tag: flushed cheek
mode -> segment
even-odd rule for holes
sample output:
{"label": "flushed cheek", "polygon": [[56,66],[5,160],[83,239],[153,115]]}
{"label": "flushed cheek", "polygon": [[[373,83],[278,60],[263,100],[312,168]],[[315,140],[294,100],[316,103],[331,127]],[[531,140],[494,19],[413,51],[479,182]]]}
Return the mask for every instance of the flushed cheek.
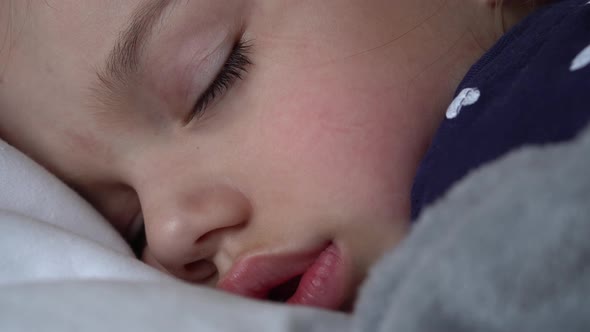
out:
{"label": "flushed cheek", "polygon": [[389,189],[396,186],[396,180],[392,174],[396,161],[395,152],[399,143],[395,138],[396,128],[395,119],[391,107],[395,97],[384,98],[380,88],[367,86],[357,87],[352,84],[325,84],[321,80],[319,84],[304,84],[292,86],[289,93],[274,101],[275,107],[270,106],[264,121],[262,140],[269,145],[270,160],[280,160],[283,164],[275,163],[276,167],[284,167],[298,173],[297,186],[311,193],[318,191],[334,199],[351,201],[345,203],[357,203],[362,200],[369,204],[380,204],[379,200],[390,199],[383,196],[396,194]]}

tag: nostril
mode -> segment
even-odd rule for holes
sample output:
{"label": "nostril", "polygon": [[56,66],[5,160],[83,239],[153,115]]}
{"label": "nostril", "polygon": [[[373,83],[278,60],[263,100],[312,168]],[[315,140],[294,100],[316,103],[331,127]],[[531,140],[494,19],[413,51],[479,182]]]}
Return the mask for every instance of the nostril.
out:
{"label": "nostril", "polygon": [[184,272],[186,273],[186,277],[187,281],[201,283],[205,282],[212,277],[216,275],[217,271],[216,265],[207,260],[200,260],[184,265]]}

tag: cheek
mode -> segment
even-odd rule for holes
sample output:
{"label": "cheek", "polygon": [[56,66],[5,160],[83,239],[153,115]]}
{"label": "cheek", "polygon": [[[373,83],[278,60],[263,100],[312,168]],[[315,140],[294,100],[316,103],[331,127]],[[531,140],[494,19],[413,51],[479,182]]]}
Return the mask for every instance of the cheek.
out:
{"label": "cheek", "polygon": [[386,202],[390,204],[399,191],[405,191],[407,186],[394,171],[399,164],[404,146],[398,138],[399,129],[404,126],[394,110],[402,105],[390,86],[379,84],[370,78],[357,75],[357,80],[351,81],[349,75],[333,75],[304,79],[300,82],[293,80],[289,86],[289,92],[272,99],[262,120],[260,145],[266,146],[267,160],[273,160],[275,167],[291,173],[292,187],[299,189],[301,195],[324,200],[338,201],[338,205],[351,204],[371,209]]}

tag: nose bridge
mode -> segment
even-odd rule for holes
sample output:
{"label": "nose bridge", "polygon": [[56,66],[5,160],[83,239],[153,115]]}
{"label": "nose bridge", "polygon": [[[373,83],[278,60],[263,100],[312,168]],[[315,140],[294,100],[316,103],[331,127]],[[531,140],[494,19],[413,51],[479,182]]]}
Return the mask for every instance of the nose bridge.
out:
{"label": "nose bridge", "polygon": [[196,181],[182,180],[178,182],[165,184],[156,183],[151,193],[140,194],[144,216],[149,249],[152,256],[163,266],[171,272],[182,271],[186,272],[188,266],[194,266],[196,262],[211,259],[219,249],[219,245],[223,237],[242,228],[249,222],[251,211],[250,203],[244,194],[234,186],[225,181],[205,184]]}

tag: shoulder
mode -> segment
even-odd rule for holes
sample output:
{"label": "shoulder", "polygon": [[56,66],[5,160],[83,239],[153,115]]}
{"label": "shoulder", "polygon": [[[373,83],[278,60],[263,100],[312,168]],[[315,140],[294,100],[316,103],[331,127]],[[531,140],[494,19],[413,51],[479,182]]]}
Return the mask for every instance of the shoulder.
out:
{"label": "shoulder", "polygon": [[453,102],[447,112],[447,117],[440,126],[417,172],[412,193],[412,215],[415,219],[422,209],[439,198],[456,182],[475,169],[498,158],[515,149],[527,145],[540,145],[570,140],[578,134],[590,120],[590,33],[590,3],[586,0],[563,0],[539,9],[505,35],[495,46],[474,65],[459,86]]}

